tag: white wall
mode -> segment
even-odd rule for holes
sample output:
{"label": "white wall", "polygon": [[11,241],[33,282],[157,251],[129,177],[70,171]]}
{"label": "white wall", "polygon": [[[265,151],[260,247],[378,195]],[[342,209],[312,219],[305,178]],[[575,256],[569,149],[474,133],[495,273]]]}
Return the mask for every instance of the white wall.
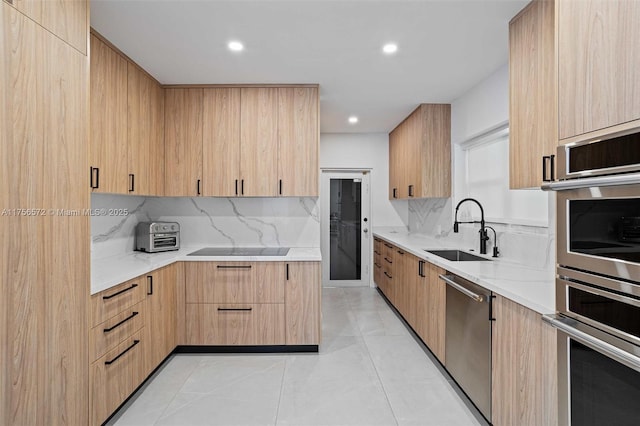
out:
{"label": "white wall", "polygon": [[320,141],[320,169],[343,168],[362,168],[371,170],[370,180],[371,184],[371,219],[373,227],[388,226],[408,226],[408,207],[406,201],[396,201],[392,202],[388,200],[389,170],[388,135],[384,133],[374,133],[372,134],[321,134]]}
{"label": "white wall", "polygon": [[508,64],[505,64],[487,78],[452,102],[451,120],[452,126],[451,136],[453,144],[458,144],[485,132],[508,121],[509,117]]}

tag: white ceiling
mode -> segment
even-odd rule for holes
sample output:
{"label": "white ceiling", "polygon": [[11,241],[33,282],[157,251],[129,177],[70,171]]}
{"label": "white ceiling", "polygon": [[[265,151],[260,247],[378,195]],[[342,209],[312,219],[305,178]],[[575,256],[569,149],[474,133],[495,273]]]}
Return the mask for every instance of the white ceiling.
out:
{"label": "white ceiling", "polygon": [[[92,0],[91,5],[91,25],[163,84],[232,83],[319,83],[321,87],[321,132],[389,132],[420,103],[449,103],[508,61],[508,22],[529,0],[425,0],[421,1],[325,0],[234,0],[230,1],[200,0]],[[232,39],[242,40],[246,48],[241,54],[228,51],[226,45]],[[382,55],[381,46],[388,41],[398,43],[398,52],[392,56]],[[347,124],[348,115],[357,115],[361,121],[355,125]]]}

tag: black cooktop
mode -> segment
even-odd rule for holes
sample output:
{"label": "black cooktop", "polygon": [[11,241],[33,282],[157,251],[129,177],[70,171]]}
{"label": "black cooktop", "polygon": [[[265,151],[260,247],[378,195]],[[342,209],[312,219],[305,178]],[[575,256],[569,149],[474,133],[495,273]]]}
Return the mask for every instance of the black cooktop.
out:
{"label": "black cooktop", "polygon": [[188,254],[188,256],[286,256],[289,250],[289,247],[207,247]]}

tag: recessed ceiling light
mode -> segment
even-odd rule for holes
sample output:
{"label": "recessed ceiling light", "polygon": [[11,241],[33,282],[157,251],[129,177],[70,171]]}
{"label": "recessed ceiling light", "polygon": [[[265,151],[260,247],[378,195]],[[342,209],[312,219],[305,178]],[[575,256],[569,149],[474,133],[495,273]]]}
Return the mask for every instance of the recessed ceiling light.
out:
{"label": "recessed ceiling light", "polygon": [[358,123],[358,117],[354,116],[350,116],[348,119],[348,121],[350,124],[354,124]]}
{"label": "recessed ceiling light", "polygon": [[244,48],[243,44],[241,42],[237,41],[232,41],[228,43],[228,46],[229,50],[236,52],[242,51]]}
{"label": "recessed ceiling light", "polygon": [[394,43],[388,43],[384,45],[382,49],[385,54],[392,54],[396,52],[398,48],[398,46]]}

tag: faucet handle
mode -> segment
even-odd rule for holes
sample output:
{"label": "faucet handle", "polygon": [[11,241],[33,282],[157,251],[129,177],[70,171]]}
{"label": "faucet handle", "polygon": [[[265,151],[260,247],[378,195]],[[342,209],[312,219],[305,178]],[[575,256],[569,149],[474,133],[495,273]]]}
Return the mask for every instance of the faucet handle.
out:
{"label": "faucet handle", "polygon": [[499,257],[500,252],[499,251],[498,247],[496,246],[494,246],[493,249],[493,256],[491,256],[495,258]]}

